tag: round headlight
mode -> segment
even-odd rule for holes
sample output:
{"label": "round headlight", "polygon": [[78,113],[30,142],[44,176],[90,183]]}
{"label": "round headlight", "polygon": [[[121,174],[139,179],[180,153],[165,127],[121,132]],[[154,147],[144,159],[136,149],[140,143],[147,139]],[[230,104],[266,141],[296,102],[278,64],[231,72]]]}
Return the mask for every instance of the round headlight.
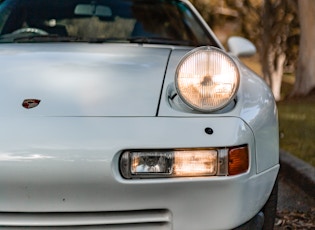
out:
{"label": "round headlight", "polygon": [[196,110],[204,112],[211,112],[222,108],[228,104],[234,99],[239,85],[240,74],[237,66],[233,59],[221,50],[214,47],[200,47],[193,50],[183,57],[176,70],[175,83],[177,91],[180,97],[187,105]]}

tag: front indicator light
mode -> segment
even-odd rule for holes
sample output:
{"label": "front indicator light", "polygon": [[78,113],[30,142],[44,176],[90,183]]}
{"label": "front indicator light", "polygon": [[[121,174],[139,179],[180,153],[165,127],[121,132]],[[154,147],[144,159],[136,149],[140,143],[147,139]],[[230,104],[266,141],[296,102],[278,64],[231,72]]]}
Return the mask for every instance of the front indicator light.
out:
{"label": "front indicator light", "polygon": [[238,148],[231,149],[229,150],[228,159],[228,174],[231,175],[235,175],[239,174],[244,173],[249,169],[249,161],[248,148],[246,147],[240,147]]}
{"label": "front indicator light", "polygon": [[196,177],[219,176],[232,176],[248,172],[249,166],[249,153],[248,146],[237,146],[239,147],[204,149],[191,149],[169,150],[131,150],[123,152],[120,158],[120,171],[123,177],[127,179],[154,178],[186,177]]}

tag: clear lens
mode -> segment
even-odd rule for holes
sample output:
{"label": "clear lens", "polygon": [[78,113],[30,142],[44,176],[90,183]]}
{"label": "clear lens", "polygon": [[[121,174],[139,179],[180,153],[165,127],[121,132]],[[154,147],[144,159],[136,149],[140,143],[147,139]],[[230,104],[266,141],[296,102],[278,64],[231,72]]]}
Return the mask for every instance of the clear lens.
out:
{"label": "clear lens", "polygon": [[154,173],[159,174],[169,174],[172,172],[173,160],[173,153],[171,152],[167,152],[163,153],[159,152],[151,152],[147,153],[141,152],[132,152],[131,157],[131,174],[135,175],[140,174]]}
{"label": "clear lens", "polygon": [[237,91],[239,82],[239,74],[238,67],[230,57],[221,50],[213,47],[201,47],[194,50],[184,57],[177,68],[175,82],[179,95],[184,102],[191,107],[197,110],[207,112],[213,111],[221,108],[227,105],[234,97]]}
{"label": "clear lens", "polygon": [[217,170],[217,151],[213,150],[199,150],[197,151],[176,151],[175,153],[174,168],[174,175],[179,176],[206,176],[215,175]]}

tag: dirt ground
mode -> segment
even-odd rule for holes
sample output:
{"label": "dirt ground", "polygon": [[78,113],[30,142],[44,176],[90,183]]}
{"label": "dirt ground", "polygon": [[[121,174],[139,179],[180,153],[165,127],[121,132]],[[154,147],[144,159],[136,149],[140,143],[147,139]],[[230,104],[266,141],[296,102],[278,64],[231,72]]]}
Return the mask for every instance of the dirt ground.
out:
{"label": "dirt ground", "polygon": [[298,187],[288,180],[280,173],[279,178],[279,184],[278,205],[277,216],[275,224],[275,230],[315,230],[315,200],[309,196],[303,191]]}

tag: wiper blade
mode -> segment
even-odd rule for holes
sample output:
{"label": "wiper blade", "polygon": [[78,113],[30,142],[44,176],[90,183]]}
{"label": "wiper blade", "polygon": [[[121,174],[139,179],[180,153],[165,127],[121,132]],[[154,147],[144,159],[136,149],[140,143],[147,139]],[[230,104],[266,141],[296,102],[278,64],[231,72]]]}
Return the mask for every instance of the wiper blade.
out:
{"label": "wiper blade", "polygon": [[127,43],[156,44],[175,45],[192,46],[196,45],[191,41],[183,40],[176,40],[171,38],[161,37],[151,37],[141,36],[125,38],[118,38],[114,37],[110,38],[85,38],[73,36],[61,36],[56,34],[40,35],[36,34],[31,35],[17,36],[12,36],[12,34],[7,34],[9,35],[4,35],[0,37],[0,42],[18,42],[16,43],[23,42],[77,42],[100,43],[110,42],[121,43]]}
{"label": "wiper blade", "polygon": [[123,43],[130,42],[124,38],[121,38],[111,37],[109,38],[89,38],[87,41],[90,43],[104,43],[108,42]]}
{"label": "wiper blade", "polygon": [[190,41],[184,40],[176,40],[171,38],[161,37],[143,37],[139,36],[141,37],[131,37],[127,39],[129,42],[134,43],[139,43],[156,44],[161,44],[178,45],[192,45],[194,44]]}
{"label": "wiper blade", "polygon": [[176,40],[170,38],[160,37],[138,37],[120,38],[112,37],[110,38],[91,38],[87,41],[90,43],[104,43],[108,42],[123,43],[140,43],[155,44],[159,44],[178,45],[192,45],[192,42],[190,41]]}
{"label": "wiper blade", "polygon": [[36,35],[17,37],[13,39],[12,38],[12,42],[79,42],[84,41],[83,39],[79,37],[69,36],[61,36],[54,34],[49,34],[47,35]]}

